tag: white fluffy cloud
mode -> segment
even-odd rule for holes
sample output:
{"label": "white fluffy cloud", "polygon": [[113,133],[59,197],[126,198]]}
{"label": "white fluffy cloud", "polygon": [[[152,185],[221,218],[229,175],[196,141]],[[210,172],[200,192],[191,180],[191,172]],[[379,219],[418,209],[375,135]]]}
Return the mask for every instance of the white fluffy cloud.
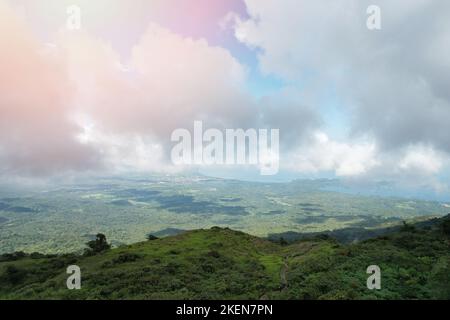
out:
{"label": "white fluffy cloud", "polygon": [[241,90],[246,74],[245,68],[240,64],[224,49],[212,47],[202,40],[185,39],[152,23],[132,52],[131,60],[127,62],[120,61],[119,56],[108,46],[87,34],[65,34],[61,37],[65,52],[68,56],[73,79],[77,84],[79,110],[90,116],[94,124],[108,131],[154,135],[163,140],[169,138],[172,131],[176,128],[192,126],[194,120],[208,118],[212,125],[220,126],[232,123],[249,122],[253,115],[250,108],[251,100]]}
{"label": "white fluffy cloud", "polygon": [[374,143],[366,142],[340,142],[331,140],[328,135],[322,132],[316,132],[311,140],[304,146],[298,149],[292,157],[289,166],[290,169],[301,172],[306,173],[334,172],[338,176],[355,176],[364,174],[379,164],[376,158],[376,147]]}
{"label": "white fluffy cloud", "polygon": [[[450,118],[450,98],[448,87],[450,80],[450,47],[447,40],[450,33],[449,5],[447,1],[412,0],[407,2],[378,1],[382,15],[382,31],[369,31],[366,27],[366,8],[371,2],[363,0],[310,1],[298,0],[246,0],[249,19],[235,19],[235,36],[249,47],[257,48],[261,70],[284,80],[288,86],[259,100],[246,91],[249,70],[226,49],[208,44],[205,40],[187,38],[151,22],[135,41],[126,56],[106,40],[86,30],[77,32],[60,31],[50,45],[40,42],[30,26],[0,0],[0,162],[4,173],[20,174],[62,172],[66,170],[107,169],[173,170],[168,158],[170,133],[177,128],[192,128],[194,120],[203,120],[206,127],[225,128],[279,128],[281,135],[281,168],[312,174],[325,172],[344,177],[369,176],[401,178],[433,177],[449,166],[450,136],[447,129]],[[334,137],[325,125],[321,95],[330,88],[336,92],[341,103],[341,112],[349,116],[349,137]]]}
{"label": "white fluffy cloud", "polygon": [[443,166],[445,160],[444,155],[437,153],[433,148],[422,146],[413,146],[415,147],[410,147],[405,151],[404,155],[399,164],[399,169],[409,172],[417,172],[428,175],[431,174],[435,174],[439,172]]}
{"label": "white fluffy cloud", "polygon": [[[204,40],[185,38],[155,24],[150,24],[141,37],[131,50],[130,58],[124,61],[116,50],[105,41],[85,31],[72,32],[67,30],[61,30],[51,44],[43,45],[33,37],[29,27],[24,22],[14,23],[7,19],[1,19],[13,40],[21,43],[1,43],[8,49],[1,53],[6,70],[0,87],[2,92],[1,115],[5,122],[0,142],[2,161],[5,171],[26,174],[29,170],[37,173],[62,172],[67,169],[81,169],[101,167],[105,169],[130,168],[149,170],[170,170],[169,141],[172,131],[178,128],[192,128],[194,120],[203,120],[206,127],[225,128],[252,128],[282,126],[289,132],[296,132],[285,137],[301,138],[304,131],[316,121],[316,116],[311,108],[299,105],[287,98],[258,105],[252,96],[244,90],[248,70],[223,48],[211,46]],[[4,5],[0,16],[16,16]],[[15,31],[27,33],[26,40],[16,39]],[[9,143],[15,136],[15,129],[20,140]],[[25,90],[26,95],[20,96],[19,90]],[[15,82],[6,80],[17,77]],[[21,124],[20,129],[11,126]],[[296,127],[303,121],[305,125]],[[292,118],[293,112],[298,119]]]}
{"label": "white fluffy cloud", "polygon": [[1,173],[11,172],[21,174],[39,174],[53,171],[76,170],[90,168],[97,165],[97,156],[96,151],[76,141],[75,135],[80,131],[70,120],[67,111],[66,104],[72,97],[72,90],[68,75],[65,68],[65,60],[48,55],[44,47],[35,40],[31,32],[20,18],[2,2],[0,2],[0,133],[0,151]]}
{"label": "white fluffy cloud", "polygon": [[[381,165],[372,167],[377,170],[383,168],[388,172],[393,161],[397,171],[407,171],[413,168],[436,175],[446,162],[435,159],[434,155],[439,154],[439,158],[449,159],[450,137],[448,126],[450,119],[450,97],[448,87],[450,80],[450,46],[448,40],[450,33],[450,3],[446,1],[416,0],[408,1],[395,1],[381,0],[374,3],[381,8],[381,30],[371,31],[366,26],[367,15],[366,10],[374,1],[356,0],[317,1],[295,0],[246,0],[249,19],[236,19],[235,34],[240,41],[252,48],[260,48],[259,63],[263,72],[277,75],[289,82],[300,83],[305,90],[313,87],[334,88],[342,102],[342,111],[349,115],[351,123],[349,141],[361,136],[370,136],[377,147],[376,151],[368,147],[354,146],[348,150],[349,158],[354,159],[342,167],[338,164],[330,165],[340,158],[345,163],[339,155],[352,143],[346,142],[338,147],[327,146],[335,156],[326,156],[312,147],[306,153],[318,154],[311,163],[313,167],[334,168],[337,174],[346,172],[365,173],[371,166],[372,161],[365,158],[369,153],[372,160],[374,152]],[[427,145],[430,152],[417,151],[420,145]],[[405,156],[404,150],[413,150]]]}
{"label": "white fluffy cloud", "polygon": [[[151,24],[138,43],[133,47],[130,61],[122,62],[112,49],[96,39],[85,33],[62,35],[61,48],[62,54],[68,56],[72,79],[77,86],[76,110],[79,114],[78,124],[87,130],[84,136],[84,142],[99,148],[109,166],[124,167],[125,158],[111,156],[120,153],[127,154],[127,166],[131,168],[131,160],[135,158],[135,169],[144,168],[158,170],[170,170],[171,163],[168,157],[171,145],[169,140],[173,130],[180,128],[192,129],[195,120],[203,120],[205,127],[224,128],[248,128],[279,125],[296,132],[295,136],[300,138],[307,127],[290,125],[286,120],[290,118],[292,109],[299,117],[294,124],[316,117],[309,107],[294,108],[288,101],[281,101],[275,106],[268,102],[258,106],[250,94],[243,90],[248,71],[227,51],[219,47],[211,47],[203,40],[194,40],[177,35],[155,24]],[[156,147],[157,154],[129,152],[130,147],[138,149],[143,147],[143,142]]]}

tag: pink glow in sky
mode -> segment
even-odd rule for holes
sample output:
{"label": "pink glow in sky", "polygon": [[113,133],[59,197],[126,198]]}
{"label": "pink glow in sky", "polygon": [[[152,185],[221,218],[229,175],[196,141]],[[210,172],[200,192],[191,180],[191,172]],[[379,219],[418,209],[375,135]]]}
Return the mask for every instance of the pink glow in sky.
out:
{"label": "pink glow in sky", "polygon": [[[407,2],[378,0],[385,16],[383,30],[372,32],[366,28],[366,0],[6,0],[0,0],[0,174],[44,174],[74,170],[126,167],[159,170],[167,168],[170,133],[177,128],[190,128],[195,120],[202,120],[208,126],[218,128],[280,128],[281,168],[311,176],[330,175],[403,179],[407,182],[425,181],[429,184],[449,191],[450,143],[448,124],[450,118],[449,77],[450,1],[411,0]],[[81,9],[81,30],[69,30],[67,8],[73,4]]]}
{"label": "pink glow in sky", "polygon": [[32,26],[34,32],[44,39],[51,39],[53,34],[66,24],[66,8],[71,5],[78,5],[82,11],[82,20],[84,29],[95,34],[112,43],[119,52],[126,54],[135,43],[145,30],[150,22],[156,23],[182,36],[191,37],[196,39],[203,38],[215,44],[224,43],[223,32],[220,26],[222,19],[231,11],[245,16],[245,5],[242,0],[133,0],[132,2],[120,0],[59,0],[55,1],[49,0],[40,1],[30,0],[14,0],[9,3],[26,15],[27,22]]}

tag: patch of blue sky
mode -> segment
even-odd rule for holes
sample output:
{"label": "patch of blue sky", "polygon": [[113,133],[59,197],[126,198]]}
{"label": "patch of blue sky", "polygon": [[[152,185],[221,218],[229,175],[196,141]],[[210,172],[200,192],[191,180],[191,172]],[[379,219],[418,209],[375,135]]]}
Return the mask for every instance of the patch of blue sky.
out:
{"label": "patch of blue sky", "polygon": [[244,89],[257,99],[261,98],[272,93],[276,92],[286,86],[286,83],[281,79],[272,74],[263,74],[259,66],[258,56],[261,54],[261,50],[257,48],[251,48],[240,42],[236,38],[232,30],[223,30],[221,36],[220,43],[217,44],[227,49],[233,57],[247,69],[247,81]]}
{"label": "patch of blue sky", "polygon": [[343,140],[349,137],[350,132],[351,120],[350,116],[338,94],[332,85],[325,89],[322,95],[319,99],[319,110],[322,120],[324,124],[323,128],[326,134],[327,134],[334,139],[339,140]]}
{"label": "patch of blue sky", "polygon": [[[286,88],[293,88],[300,93],[304,90],[308,90],[309,84],[314,82],[318,75],[315,69],[307,70],[301,70],[301,74],[294,80],[288,81],[282,79],[274,74],[267,74],[262,71],[259,61],[259,56],[264,53],[258,48],[251,48],[237,40],[232,30],[222,30],[220,37],[220,43],[215,44],[226,48],[234,58],[247,68],[248,76],[245,90],[251,94],[256,100],[276,93]],[[323,123],[322,130],[333,139],[344,140],[348,137],[350,129],[350,117],[333,83],[330,83],[322,85],[319,93],[317,92],[313,100],[317,106],[313,106],[318,111]]]}

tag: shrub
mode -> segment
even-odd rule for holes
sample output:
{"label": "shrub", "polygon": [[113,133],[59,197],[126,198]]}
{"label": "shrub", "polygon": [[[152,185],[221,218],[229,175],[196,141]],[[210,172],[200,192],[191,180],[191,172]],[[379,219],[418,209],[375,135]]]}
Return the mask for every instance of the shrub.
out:
{"label": "shrub", "polygon": [[120,264],[129,262],[133,262],[139,259],[140,257],[139,255],[130,253],[126,253],[119,255],[119,257],[113,260],[113,264]]}
{"label": "shrub", "polygon": [[400,230],[402,232],[413,232],[417,229],[412,225],[407,224],[405,221],[404,222],[403,220],[403,225]]}
{"label": "shrub", "polygon": [[0,262],[9,261],[14,261],[18,260],[27,256],[25,253],[20,251],[21,252],[8,253],[1,255],[0,256]]}
{"label": "shrub", "polygon": [[219,252],[214,250],[209,251],[207,254],[209,257],[217,258],[221,258],[219,257],[221,256]]}
{"label": "shrub", "polygon": [[278,243],[283,246],[288,245],[288,242],[282,237],[280,237]]}
{"label": "shrub", "polygon": [[85,252],[87,256],[88,255],[96,254],[107,250],[111,248],[110,244],[107,243],[106,236],[100,233],[96,235],[96,239],[88,242],[85,244],[90,248]]}
{"label": "shrub", "polygon": [[449,236],[450,236],[450,218],[449,218],[445,220],[444,221],[441,226],[441,229],[444,235]]}
{"label": "shrub", "polygon": [[45,258],[45,255],[37,252],[34,252],[30,254],[30,258],[33,259],[40,259]]}
{"label": "shrub", "polygon": [[13,265],[8,265],[10,266],[7,266],[5,271],[2,277],[2,281],[3,280],[13,285],[14,285],[18,284],[24,280],[26,273],[25,271]]}
{"label": "shrub", "polygon": [[160,239],[159,238],[151,234],[150,234],[147,236],[147,240],[152,241]]}

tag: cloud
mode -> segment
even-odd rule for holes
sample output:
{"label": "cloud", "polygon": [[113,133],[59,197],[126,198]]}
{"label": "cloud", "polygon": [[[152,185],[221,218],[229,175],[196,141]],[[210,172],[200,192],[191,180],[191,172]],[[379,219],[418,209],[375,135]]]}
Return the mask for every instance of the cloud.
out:
{"label": "cloud", "polygon": [[[125,63],[121,62],[119,56],[109,47],[87,34],[64,35],[63,40],[65,50],[73,70],[72,75],[77,85],[79,111],[88,118],[95,131],[117,136],[121,134],[127,136],[136,135],[147,141],[151,140],[162,148],[161,166],[167,166],[169,150],[172,145],[169,139],[173,130],[180,128],[192,129],[194,121],[201,120],[205,126],[224,130],[228,128],[279,128],[283,131],[282,142],[288,152],[289,145],[295,144],[321,123],[317,112],[307,105],[300,104],[294,89],[288,89],[257,102],[249,93],[244,90],[247,79],[247,68],[241,64],[225,49],[211,46],[204,40],[196,40],[181,37],[155,24],[150,24],[138,43],[133,47],[130,60]],[[106,143],[101,144],[106,149]]]}
{"label": "cloud", "polygon": [[[150,25],[138,44],[133,48],[130,64],[133,71],[137,73],[138,80],[136,84],[140,93],[134,106],[136,112],[130,120],[131,127],[135,129],[138,122],[146,121],[137,127],[143,129],[151,127],[154,132],[164,137],[170,136],[170,132],[176,128],[192,126],[194,120],[208,118],[210,125],[217,127],[235,125],[242,123],[248,123],[253,116],[250,97],[241,91],[246,79],[246,69],[223,48],[209,46],[205,40],[194,40],[181,37],[156,25]],[[120,105],[119,109],[125,111]]]}
{"label": "cloud", "polygon": [[175,128],[192,126],[194,120],[207,119],[210,126],[227,126],[252,123],[254,117],[250,97],[242,92],[246,71],[226,50],[216,47],[211,47],[203,40],[193,40],[176,35],[152,23],[133,50],[131,60],[123,64],[118,53],[104,41],[86,32],[72,32],[61,30],[52,44],[44,45],[36,39],[26,24],[7,6],[1,1],[0,6],[1,27],[0,62],[2,73],[0,77],[0,159],[4,173],[23,175],[61,173],[67,170],[74,170],[132,168],[150,170],[163,170],[170,166],[164,156],[167,152],[169,136]]}
{"label": "cloud", "polygon": [[331,140],[329,136],[323,132],[318,131],[313,135],[312,139],[296,150],[287,167],[292,170],[304,173],[316,174],[322,172],[332,172],[340,177],[348,177],[366,174],[368,172],[379,164],[376,151],[377,151],[376,145],[372,142],[340,142]]}
{"label": "cloud", "polygon": [[[425,145],[442,158],[449,159],[450,147],[450,135],[447,130],[450,117],[450,97],[448,87],[450,80],[450,46],[448,40],[450,32],[450,3],[446,1],[416,0],[412,1],[393,1],[381,0],[376,3],[381,9],[381,30],[371,31],[366,26],[367,8],[373,1],[350,0],[324,1],[283,0],[279,1],[245,0],[249,18],[243,19],[235,17],[235,36],[250,48],[258,48],[260,69],[265,73],[279,76],[287,82],[299,83],[305,91],[318,86],[324,89],[332,87],[339,97],[341,113],[349,115],[350,127],[349,141],[368,135],[377,147],[377,158],[384,163],[378,167],[390,172],[387,165],[391,161],[402,162],[404,170],[415,167],[421,167],[430,174],[437,174],[442,167],[437,161],[411,154],[403,159],[404,150],[410,150]],[[368,166],[360,166],[360,152],[354,154],[355,163],[349,163],[348,170],[335,168],[337,173],[365,172]],[[315,168],[333,161],[325,155],[313,156]],[[318,98],[325,93],[317,92]],[[323,165],[325,169],[333,166]],[[337,150],[346,148],[341,145]]]}
{"label": "cloud", "polygon": [[[208,127],[221,128],[253,124],[255,117],[252,98],[241,90],[247,74],[245,68],[240,64],[224,49],[210,46],[203,40],[194,40],[179,36],[155,24],[151,24],[138,42],[133,48],[130,60],[125,62],[121,61],[119,55],[102,41],[86,33],[61,34],[61,50],[68,58],[72,78],[76,86],[77,95],[75,99],[78,115],[78,122],[81,126],[93,128],[87,140],[91,144],[97,143],[107,154],[111,154],[108,149],[117,147],[113,139],[123,140],[128,136],[130,145],[139,140],[159,145],[162,149],[161,166],[167,166],[169,150],[171,146],[170,138],[172,131],[178,128],[191,129],[195,120],[203,120]],[[136,157],[136,163],[143,161]],[[104,138],[92,137],[96,134]]]}
{"label": "cloud", "polygon": [[432,148],[424,146],[413,146],[415,147],[410,147],[405,150],[405,153],[399,164],[399,168],[404,171],[411,172],[418,172],[424,174],[424,175],[435,174],[439,172],[443,166],[445,159],[442,154],[440,154]]}
{"label": "cloud", "polygon": [[299,1],[293,0],[271,1],[245,0],[250,18],[246,20],[237,20],[235,35],[245,44],[262,49],[259,59],[262,70],[267,73],[272,73],[291,81],[301,81],[307,85],[309,80],[319,81],[323,87],[333,85],[343,100],[347,109],[353,116],[353,134],[374,133],[381,148],[394,148],[416,143],[430,143],[442,150],[450,151],[450,138],[446,124],[450,118],[450,98],[448,87],[450,80],[450,48],[448,40],[450,32],[449,3],[445,1],[414,0],[405,2],[377,1],[381,9],[382,29],[378,31],[371,31],[366,28],[366,8],[372,3],[368,1],[353,0],[323,1]]}
{"label": "cloud", "polygon": [[[215,11],[213,20],[223,13],[224,28],[234,23],[236,37],[257,53],[262,72],[281,79],[286,86],[257,99],[247,91],[251,70],[226,49],[199,37],[197,32],[205,26],[201,22],[180,35],[181,26],[169,23],[171,29],[147,21],[177,21],[162,2],[152,2],[160,12],[150,18],[134,11],[130,15],[136,18],[129,30],[123,31],[124,7],[115,2],[100,2],[90,7],[85,1],[85,29],[76,32],[60,29],[53,38],[46,32],[47,45],[40,40],[40,27],[32,29],[0,0],[0,142],[0,162],[5,173],[22,175],[60,173],[70,170],[124,170],[173,171],[168,155],[172,145],[169,139],[173,130],[180,128],[192,129],[194,120],[202,120],[206,128],[279,128],[281,141],[281,167],[304,173],[318,174],[324,172],[343,177],[385,177],[414,180],[437,176],[449,164],[450,138],[447,127],[450,116],[450,96],[448,91],[450,60],[448,37],[450,33],[449,4],[443,1],[416,0],[407,2],[378,1],[382,15],[382,31],[369,31],[366,27],[368,1],[246,0],[248,15],[226,14],[222,1]],[[348,116],[349,136],[334,136],[326,121],[331,119],[323,105],[330,91],[336,92],[337,113]],[[105,27],[91,17],[109,3],[118,15],[104,16]],[[47,10],[27,22],[50,29],[65,24],[51,20],[51,28],[43,22]],[[344,123],[332,123],[344,132]],[[48,7],[61,11],[57,4]]]}
{"label": "cloud", "polygon": [[1,173],[44,174],[54,170],[77,170],[91,167],[96,161],[96,154],[94,150],[76,141],[75,136],[80,129],[70,121],[66,106],[71,97],[71,87],[63,60],[48,55],[44,47],[35,41],[32,34],[25,25],[4,3],[0,2],[0,83],[0,149]]}
{"label": "cloud", "polygon": [[150,0],[135,0],[131,3],[123,0],[98,0],[94,1],[86,0],[43,0],[39,1],[31,0],[1,0],[19,9],[27,18],[35,33],[43,39],[51,39],[56,31],[65,26],[68,15],[66,10],[70,6],[78,6],[81,11],[81,23],[82,29],[112,44],[122,56],[128,56],[130,47],[136,43],[151,21],[185,37],[192,37],[196,39],[205,38],[217,41],[220,29],[218,22],[229,10],[244,11],[244,6],[241,0]]}
{"label": "cloud", "polygon": [[391,181],[400,185],[413,187],[426,186],[440,192],[448,189],[448,185],[440,179],[439,175],[444,168],[448,168],[450,162],[447,154],[429,145],[419,144],[411,145],[393,150],[381,152],[375,140],[368,137],[340,141],[334,140],[324,132],[316,131],[310,139],[306,139],[285,158],[282,162],[284,170],[301,173],[311,177],[323,176],[324,173],[330,173],[338,177],[355,182]]}
{"label": "cloud", "polygon": [[[1,53],[6,70],[2,88],[1,118],[4,123],[0,139],[1,160],[8,172],[20,174],[37,173],[62,173],[66,170],[79,170],[100,169],[112,171],[127,168],[156,171],[173,169],[168,158],[172,144],[169,140],[173,130],[180,128],[191,129],[195,120],[202,120],[206,127],[225,128],[280,128],[286,132],[285,143],[299,139],[318,123],[317,114],[309,107],[301,105],[285,91],[279,97],[258,102],[251,94],[245,91],[248,70],[225,49],[210,45],[203,39],[197,40],[180,36],[152,22],[131,50],[130,59],[125,59],[108,42],[84,30],[74,32],[61,29],[51,43],[42,46],[33,36],[26,24],[2,19],[4,30],[17,28],[27,36],[20,38],[20,34],[8,34],[14,42]],[[4,6],[4,15],[13,16],[15,14]],[[6,77],[16,77],[17,81],[7,81]]]}

